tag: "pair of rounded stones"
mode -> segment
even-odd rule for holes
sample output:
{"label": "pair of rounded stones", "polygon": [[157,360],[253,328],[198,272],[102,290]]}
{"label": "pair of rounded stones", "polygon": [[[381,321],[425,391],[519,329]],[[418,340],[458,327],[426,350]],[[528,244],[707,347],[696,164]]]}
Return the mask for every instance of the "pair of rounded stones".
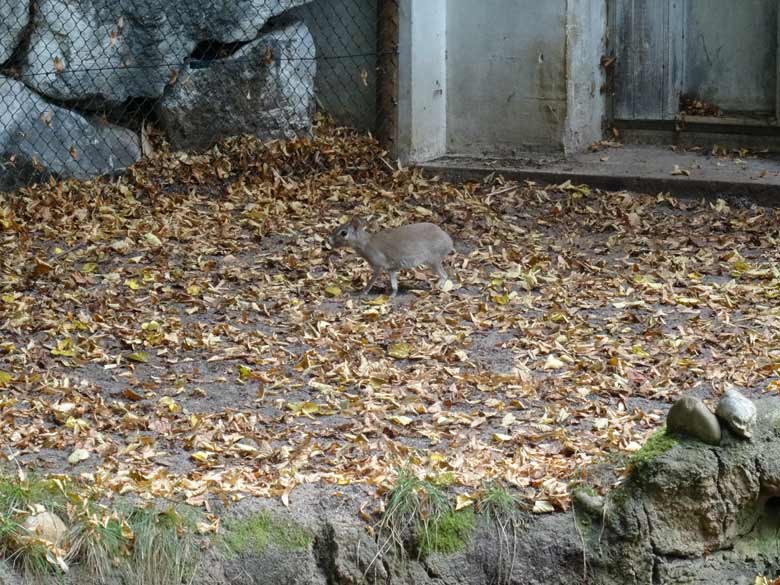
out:
{"label": "pair of rounded stones", "polygon": [[688,396],[682,398],[675,403],[670,410],[667,420],[667,432],[683,434],[696,438],[706,443],[716,445],[720,443],[722,432],[719,420],[723,422],[730,431],[739,438],[748,439],[752,437],[755,428],[757,413],[755,405],[735,389],[729,388],[719,402],[714,415],[701,400]]}

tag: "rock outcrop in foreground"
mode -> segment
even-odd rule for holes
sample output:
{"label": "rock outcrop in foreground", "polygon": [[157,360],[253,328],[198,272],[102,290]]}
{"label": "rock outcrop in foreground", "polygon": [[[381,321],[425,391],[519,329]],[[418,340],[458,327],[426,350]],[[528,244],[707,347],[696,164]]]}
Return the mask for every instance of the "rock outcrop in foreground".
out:
{"label": "rock outcrop in foreground", "polygon": [[[522,519],[502,526],[478,521],[466,546],[454,554],[394,555],[380,545],[356,512],[364,496],[356,486],[334,495],[332,489],[307,486],[293,492],[288,509],[277,502],[246,501],[224,512],[222,525],[229,536],[231,522],[261,515],[266,534],[257,537],[262,544],[237,552],[215,543],[205,555],[195,582],[201,585],[347,585],[370,584],[421,585],[570,585],[580,583],[596,585],[754,585],[757,575],[778,576],[780,567],[780,398],[757,401],[758,420],[751,440],[740,439],[725,428],[720,446],[660,434],[651,440],[633,461],[633,471],[623,485],[603,498],[586,492],[575,494],[573,512]],[[14,576],[0,569],[0,584],[18,583]],[[69,574],[69,582],[80,583],[77,569]]]}

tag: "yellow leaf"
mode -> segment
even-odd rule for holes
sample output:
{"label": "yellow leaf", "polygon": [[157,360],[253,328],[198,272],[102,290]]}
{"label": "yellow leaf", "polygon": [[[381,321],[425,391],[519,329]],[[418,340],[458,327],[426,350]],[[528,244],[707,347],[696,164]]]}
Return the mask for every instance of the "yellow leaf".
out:
{"label": "yellow leaf", "polygon": [[156,248],[162,246],[162,242],[156,235],[151,232],[149,232],[144,235],[144,237],[147,243]]}
{"label": "yellow leaf", "polygon": [[89,428],[89,424],[85,419],[79,418],[70,417],[65,421],[65,426],[72,429],[76,432],[80,432]]}
{"label": "yellow leaf", "polygon": [[244,365],[239,365],[238,368],[239,374],[239,378],[243,380],[247,379],[248,378],[252,375],[252,370],[248,367]]}
{"label": "yellow leaf", "polygon": [[492,296],[492,300],[497,304],[502,306],[508,304],[510,299],[508,295],[507,294],[504,294],[500,295],[494,295]]}
{"label": "yellow leaf", "polygon": [[374,306],[379,306],[387,304],[389,302],[389,298],[385,295],[381,295],[373,299],[363,300],[364,304]]}
{"label": "yellow leaf", "polygon": [[202,292],[202,287],[196,284],[190,284],[187,288],[186,290],[188,294],[192,296],[196,296]]}
{"label": "yellow leaf", "polygon": [[127,356],[129,360],[140,363],[147,363],[149,359],[147,352],[142,351],[138,351],[132,353]]}
{"label": "yellow leaf", "polygon": [[391,418],[391,421],[402,426],[407,426],[414,421],[409,417],[401,415],[396,415]]}
{"label": "yellow leaf", "polygon": [[338,286],[332,285],[325,288],[324,291],[325,295],[329,297],[334,298],[341,296],[342,290]]}
{"label": "yellow leaf", "polygon": [[555,369],[559,369],[565,366],[563,361],[552,355],[549,355],[542,369],[548,370]]}
{"label": "yellow leaf", "polygon": [[529,291],[536,289],[539,285],[539,281],[537,277],[537,271],[532,270],[527,273],[523,275],[523,281],[521,284],[521,286],[524,290]]}
{"label": "yellow leaf", "polygon": [[448,278],[440,288],[443,292],[450,292],[454,287],[454,286],[453,282],[449,279]]}
{"label": "yellow leaf", "polygon": [[456,503],[455,510],[459,511],[468,507],[473,506],[474,502],[472,498],[468,495],[462,494],[458,494],[456,497]]}
{"label": "yellow leaf", "polygon": [[202,451],[198,451],[194,453],[193,453],[191,457],[195,460],[202,463],[207,463],[209,460],[210,455],[208,452]]}
{"label": "yellow leaf", "polygon": [[175,413],[179,411],[180,407],[172,397],[168,396],[163,396],[158,402],[159,405],[167,408],[171,413]]}
{"label": "yellow leaf", "polygon": [[75,357],[77,352],[76,348],[74,347],[73,342],[71,338],[69,338],[58,341],[56,348],[51,350],[52,355],[67,357]]}
{"label": "yellow leaf", "polygon": [[128,287],[132,290],[137,290],[141,288],[141,286],[136,279],[127,279],[124,281],[124,285]]}
{"label": "yellow leaf", "polygon": [[543,500],[537,500],[534,504],[533,509],[533,513],[539,514],[550,513],[554,512],[554,506],[550,502]]}
{"label": "yellow leaf", "polygon": [[10,304],[15,302],[15,295],[13,294],[5,294],[1,297],[3,302]]}
{"label": "yellow leaf", "polygon": [[72,453],[68,458],[68,462],[73,465],[74,465],[84,460],[88,459],[90,455],[88,451],[84,449],[75,449]]}
{"label": "yellow leaf", "polygon": [[396,359],[405,359],[409,357],[411,350],[409,344],[403,342],[399,342],[391,345],[388,349],[388,355]]}
{"label": "yellow leaf", "polygon": [[158,322],[153,320],[154,321],[145,322],[141,324],[141,329],[144,331],[156,331],[160,330],[161,326]]}
{"label": "yellow leaf", "polygon": [[493,436],[492,434],[493,438],[496,442],[507,442],[512,440],[512,436],[506,434],[500,433],[494,433]]}
{"label": "yellow leaf", "polygon": [[307,402],[288,403],[287,407],[296,414],[308,416],[319,413],[320,409],[320,406],[314,402],[306,401]]}
{"label": "yellow leaf", "polygon": [[13,376],[9,373],[4,371],[0,371],[0,386],[4,386],[12,382],[13,380]]}
{"label": "yellow leaf", "polygon": [[767,392],[780,392],[780,380],[774,380],[768,383],[764,391]]}
{"label": "yellow leaf", "polygon": [[695,306],[699,304],[699,300],[697,298],[682,296],[678,296],[674,299],[677,304],[688,306]]}
{"label": "yellow leaf", "polygon": [[92,262],[87,262],[82,265],[82,272],[87,273],[91,273],[95,271],[97,267],[97,264]]}

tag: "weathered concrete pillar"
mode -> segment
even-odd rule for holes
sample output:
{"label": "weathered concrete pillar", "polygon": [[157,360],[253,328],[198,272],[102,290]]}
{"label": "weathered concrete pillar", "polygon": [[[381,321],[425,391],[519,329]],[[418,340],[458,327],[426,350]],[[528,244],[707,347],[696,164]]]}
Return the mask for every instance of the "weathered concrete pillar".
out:
{"label": "weathered concrete pillar", "polygon": [[447,0],[400,0],[399,4],[398,137],[398,157],[405,162],[419,162],[435,158],[446,153],[446,28]]}

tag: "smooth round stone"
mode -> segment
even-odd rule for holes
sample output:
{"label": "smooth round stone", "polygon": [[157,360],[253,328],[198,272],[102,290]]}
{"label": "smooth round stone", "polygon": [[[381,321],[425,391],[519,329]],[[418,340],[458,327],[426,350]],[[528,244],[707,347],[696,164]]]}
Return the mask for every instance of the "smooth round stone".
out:
{"label": "smooth round stone", "polygon": [[711,445],[719,445],[721,437],[721,429],[719,421],[701,400],[689,396],[685,396],[676,401],[670,410],[667,419],[667,432],[686,435]]}
{"label": "smooth round stone", "polygon": [[729,387],[719,402],[716,411],[717,417],[737,436],[744,439],[750,439],[753,435],[755,428],[757,417],[757,411],[753,402],[744,396],[735,389]]}
{"label": "smooth round stone", "polygon": [[60,517],[52,512],[40,509],[33,514],[27,517],[22,524],[23,528],[30,534],[47,542],[56,545],[61,545],[67,540],[68,528]]}

